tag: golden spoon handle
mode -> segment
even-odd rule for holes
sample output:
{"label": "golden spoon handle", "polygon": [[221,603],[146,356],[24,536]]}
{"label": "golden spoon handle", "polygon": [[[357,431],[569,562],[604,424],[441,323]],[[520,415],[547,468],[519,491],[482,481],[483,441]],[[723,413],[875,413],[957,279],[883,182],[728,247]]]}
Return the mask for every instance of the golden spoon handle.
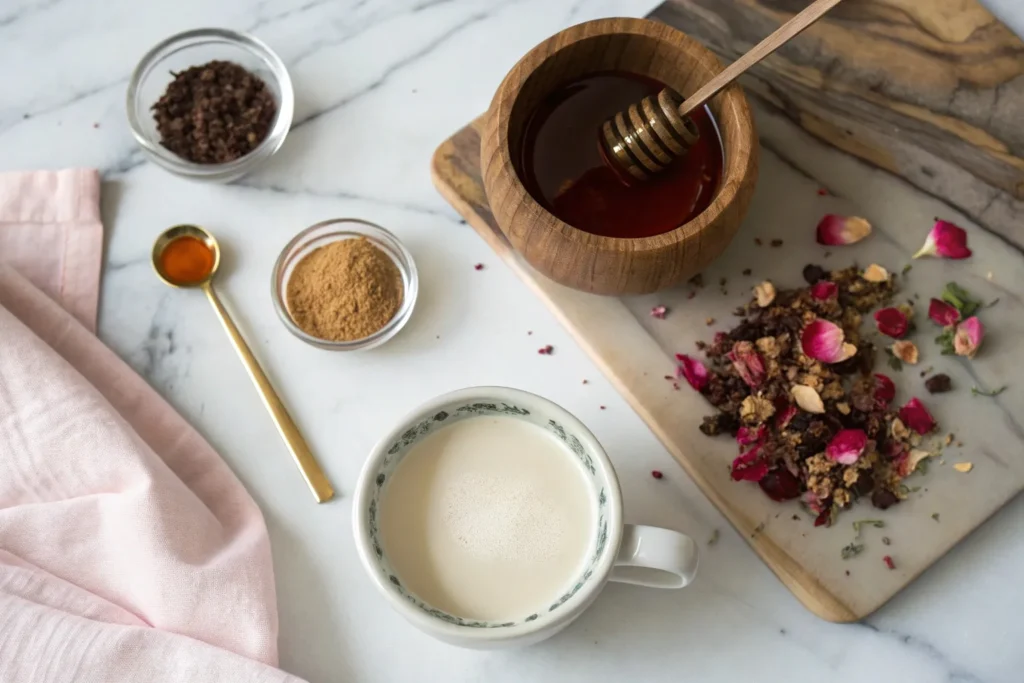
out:
{"label": "golden spoon handle", "polygon": [[306,442],[239,331],[208,281],[202,287],[211,303],[263,401],[305,480],[318,503],[330,500],[334,494],[333,488],[310,450]]}
{"label": "golden spoon handle", "polygon": [[839,0],[816,0],[781,26],[757,45],[730,65],[683,102],[678,109],[680,116],[686,116],[709,100],[721,90],[748,69],[766,57],[821,18],[826,13],[841,1]]}

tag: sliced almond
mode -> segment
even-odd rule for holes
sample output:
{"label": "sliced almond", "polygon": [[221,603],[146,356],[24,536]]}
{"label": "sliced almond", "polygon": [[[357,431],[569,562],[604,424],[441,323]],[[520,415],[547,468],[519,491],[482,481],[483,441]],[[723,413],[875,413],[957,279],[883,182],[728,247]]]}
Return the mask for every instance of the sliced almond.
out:
{"label": "sliced almond", "polygon": [[795,401],[800,408],[809,413],[822,414],[825,412],[823,402],[818,392],[814,389],[805,385],[796,385],[791,389],[791,393]]}
{"label": "sliced almond", "polygon": [[764,308],[768,307],[774,300],[776,296],[776,290],[774,286],[771,282],[766,280],[754,287],[754,293],[759,307]]}
{"label": "sliced almond", "polygon": [[970,462],[962,462],[956,463],[953,466],[955,470],[962,473],[966,473],[970,472],[973,468],[973,464]]}
{"label": "sliced almond", "polygon": [[865,270],[862,275],[862,278],[867,281],[877,283],[886,282],[889,278],[889,274],[886,269],[877,264],[870,264]]}
{"label": "sliced almond", "polygon": [[908,340],[900,340],[893,343],[891,349],[895,357],[906,363],[913,365],[918,363],[919,357],[918,349],[914,343]]}

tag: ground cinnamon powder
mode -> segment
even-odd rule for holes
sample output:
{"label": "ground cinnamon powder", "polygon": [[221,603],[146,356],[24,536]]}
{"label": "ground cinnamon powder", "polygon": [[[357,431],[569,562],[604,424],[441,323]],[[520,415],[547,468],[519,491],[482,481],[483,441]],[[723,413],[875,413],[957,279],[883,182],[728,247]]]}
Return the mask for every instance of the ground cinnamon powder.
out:
{"label": "ground cinnamon powder", "polygon": [[314,337],[334,341],[350,341],[368,337],[382,328],[395,316],[403,302],[404,288],[400,272],[390,257],[366,238],[360,237],[332,242],[311,252],[297,264],[287,284],[287,306],[293,320],[303,330]]}

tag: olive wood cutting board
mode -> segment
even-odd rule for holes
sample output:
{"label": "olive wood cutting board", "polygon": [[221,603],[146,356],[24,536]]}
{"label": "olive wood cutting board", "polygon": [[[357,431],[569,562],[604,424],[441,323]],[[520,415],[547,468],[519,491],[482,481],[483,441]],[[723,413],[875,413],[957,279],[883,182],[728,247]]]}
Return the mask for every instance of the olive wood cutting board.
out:
{"label": "olive wood cutting board", "polygon": [[[431,170],[437,188],[489,245],[547,304],[697,484],[797,598],[814,613],[830,621],[856,621],[877,609],[1024,488],[1024,366],[1015,347],[1024,336],[1024,157],[1024,44],[973,0],[847,0],[827,18],[757,68],[745,82],[755,110],[762,149],[760,180],[747,218],[727,252],[704,273],[702,289],[688,283],[653,295],[622,298],[602,297],[568,289],[538,274],[511,249],[493,220],[482,184],[479,163],[479,119],[455,134],[435,154]],[[731,481],[728,468],[738,449],[729,437],[708,438],[698,430],[702,417],[714,410],[682,381],[673,383],[675,352],[695,353],[695,342],[735,325],[734,308],[749,300],[751,287],[768,278],[780,288],[802,285],[801,270],[809,262],[832,268],[875,263],[901,274],[938,216],[966,227],[974,257],[965,261],[918,260],[901,280],[901,298],[915,302],[921,362],[898,371],[879,365],[896,383],[898,404],[918,395],[940,423],[940,436],[956,435],[924,472],[906,480],[912,491],[904,502],[882,513],[864,501],[841,514],[833,528],[813,528],[812,517],[796,503],[774,504],[754,484]],[[731,61],[804,4],[785,0],[671,0],[655,10],[652,17],[687,30]],[[999,301],[979,314],[989,333],[974,361],[941,355],[933,340],[938,331],[927,318],[927,301],[954,280],[985,302]],[[824,213],[865,216],[876,227],[872,236],[857,245],[826,249],[815,243],[814,226]],[[883,518],[885,529],[862,528],[863,553],[844,561],[840,550],[855,539],[852,521]],[[929,368],[952,376],[954,391],[930,397],[921,373]],[[991,390],[1005,384],[1008,390],[996,397],[973,396],[972,386]],[[649,314],[659,304],[670,309],[663,321]],[[957,472],[954,463],[972,462],[970,473]],[[896,568],[889,570],[881,558],[891,555]]]}

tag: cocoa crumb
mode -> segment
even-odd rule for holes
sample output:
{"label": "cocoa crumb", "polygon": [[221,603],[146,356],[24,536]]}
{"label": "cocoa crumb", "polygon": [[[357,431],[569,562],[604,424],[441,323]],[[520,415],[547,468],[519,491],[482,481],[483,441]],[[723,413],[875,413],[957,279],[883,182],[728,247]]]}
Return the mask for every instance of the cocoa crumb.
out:
{"label": "cocoa crumb", "polygon": [[782,239],[776,238],[771,240],[770,245],[772,247],[779,247],[783,246],[784,243]]}
{"label": "cocoa crumb", "polygon": [[763,244],[762,240],[759,238],[755,237],[754,240],[755,245],[758,246],[762,246]]}
{"label": "cocoa crumb", "polygon": [[949,392],[952,388],[951,378],[945,374],[937,374],[928,378],[925,382],[925,386],[928,391],[933,394]]}
{"label": "cocoa crumb", "polygon": [[742,271],[743,276],[749,276],[753,273],[751,268],[747,268]]}

